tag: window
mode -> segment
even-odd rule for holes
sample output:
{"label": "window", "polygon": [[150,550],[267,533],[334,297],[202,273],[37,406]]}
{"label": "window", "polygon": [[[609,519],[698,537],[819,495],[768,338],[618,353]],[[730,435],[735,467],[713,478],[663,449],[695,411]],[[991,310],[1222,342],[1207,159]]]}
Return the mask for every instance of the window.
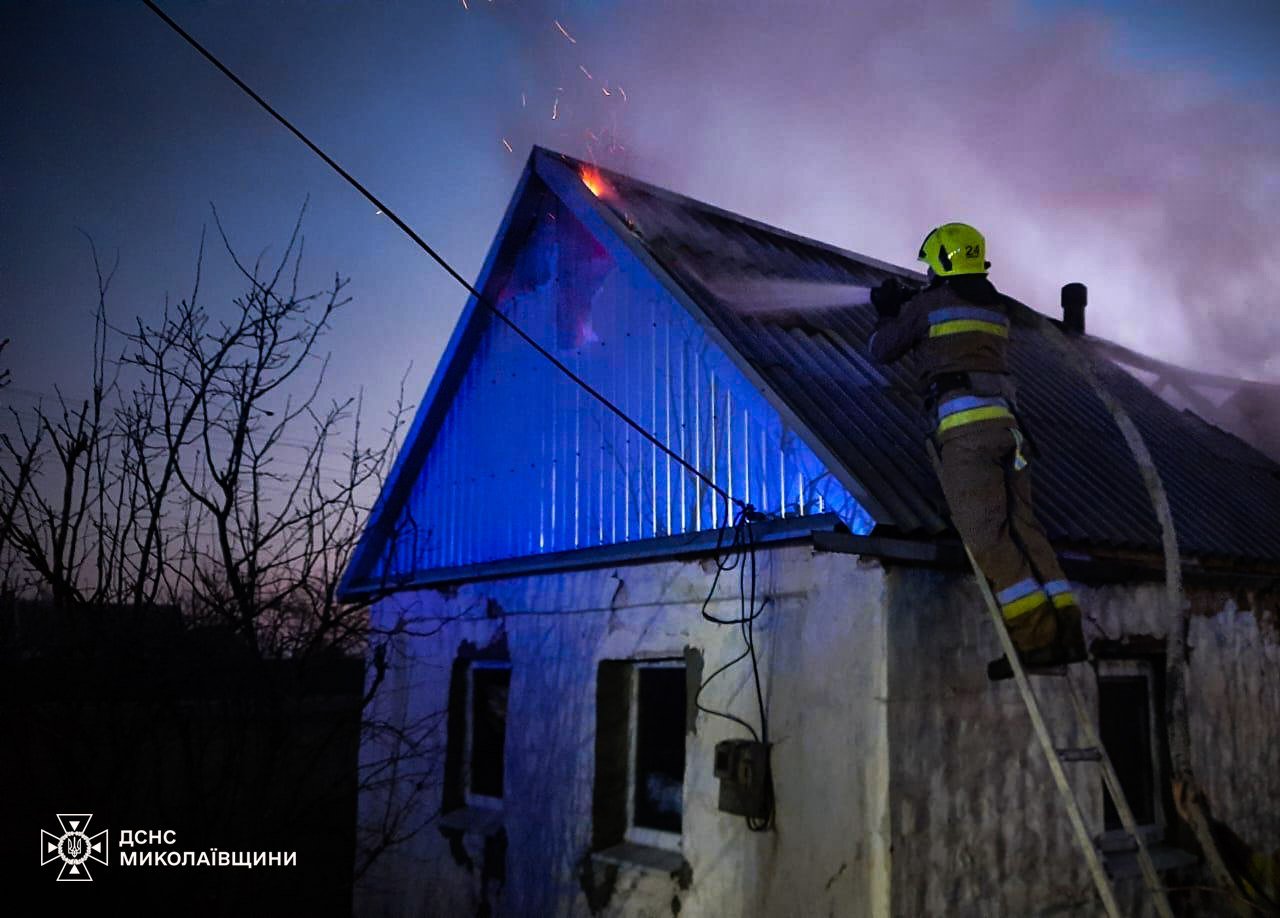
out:
{"label": "window", "polygon": [[[1163,642],[1149,642],[1144,652],[1122,645],[1110,650],[1100,642],[1096,644],[1098,676],[1099,733],[1157,871],[1179,868],[1196,862],[1196,857],[1166,842],[1166,826],[1176,817],[1166,777],[1171,771],[1164,719],[1164,661]],[[1104,786],[1104,829],[1100,843],[1108,873],[1116,879],[1141,876],[1135,843],[1128,835]]]}
{"label": "window", "polygon": [[682,663],[636,664],[633,668],[634,687],[630,731],[632,746],[629,761],[628,791],[629,813],[627,837],[629,841],[663,847],[673,840],[661,837],[663,833],[673,833],[677,840],[682,828],[686,699],[685,669]]}
{"label": "window", "polygon": [[[1100,738],[1108,754],[1138,826],[1160,826],[1164,824],[1161,800],[1161,757],[1163,713],[1157,702],[1158,690],[1157,673],[1151,660],[1104,660],[1099,663],[1098,693]],[[1123,829],[1119,814],[1104,787],[1104,827],[1109,832]]]}
{"label": "window", "polygon": [[476,660],[470,664],[468,678],[466,762],[465,769],[466,801],[469,806],[500,807],[503,794],[504,756],[508,696],[511,672],[509,663]]}
{"label": "window", "polygon": [[441,806],[444,813],[458,812],[463,817],[469,809],[501,810],[504,793],[505,739],[511,668],[504,646],[496,651],[488,647],[478,656],[470,655],[460,656],[453,662],[448,695],[447,736]]}
{"label": "window", "polygon": [[683,824],[683,803],[688,701],[686,666],[682,657],[631,661],[604,661],[600,666],[597,688],[596,776],[593,801],[593,842],[597,851],[624,843],[678,851]]}

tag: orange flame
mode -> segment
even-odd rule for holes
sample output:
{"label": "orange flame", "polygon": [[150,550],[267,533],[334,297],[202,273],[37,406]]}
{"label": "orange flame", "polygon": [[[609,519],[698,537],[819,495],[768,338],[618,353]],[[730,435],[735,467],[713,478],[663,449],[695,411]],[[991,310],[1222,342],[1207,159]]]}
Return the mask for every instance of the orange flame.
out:
{"label": "orange flame", "polygon": [[609,187],[599,172],[593,167],[583,167],[581,177],[583,182],[595,197],[604,197],[609,191]]}

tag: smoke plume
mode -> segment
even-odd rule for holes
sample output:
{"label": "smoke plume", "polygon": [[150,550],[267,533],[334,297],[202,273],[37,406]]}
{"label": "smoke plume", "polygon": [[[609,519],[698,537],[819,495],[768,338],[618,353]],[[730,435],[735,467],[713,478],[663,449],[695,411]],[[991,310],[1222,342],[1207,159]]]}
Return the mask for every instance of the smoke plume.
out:
{"label": "smoke plume", "polygon": [[[1038,19],[1010,0],[961,0],[948,4],[872,0],[862,3],[662,3],[527,7],[510,21],[528,34],[517,45],[539,101],[523,125],[523,143],[544,143],[763,221],[909,267],[922,237],[936,223],[962,219],[985,231],[997,286],[1054,316],[1061,284],[1080,280],[1090,286],[1089,330],[1150,354],[1205,369],[1254,378],[1280,378],[1280,329],[1274,300],[1280,285],[1280,104],[1251,99],[1204,74],[1157,69],[1122,52],[1112,25],[1098,14]],[[557,18],[574,38],[543,34]],[[556,120],[549,118],[550,94],[557,98]]]}

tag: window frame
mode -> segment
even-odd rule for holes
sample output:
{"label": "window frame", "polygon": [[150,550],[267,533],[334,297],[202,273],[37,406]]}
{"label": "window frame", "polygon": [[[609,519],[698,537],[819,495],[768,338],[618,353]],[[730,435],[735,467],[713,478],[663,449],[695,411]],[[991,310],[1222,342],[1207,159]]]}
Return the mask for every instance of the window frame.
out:
{"label": "window frame", "polygon": [[[471,659],[467,666],[465,700],[465,730],[462,760],[462,782],[463,796],[466,806],[489,810],[503,810],[505,797],[482,794],[472,791],[472,769],[474,750],[474,725],[475,673],[480,670],[505,670],[510,673],[512,664],[507,660]],[[505,749],[507,734],[508,717],[504,715],[503,726],[503,758],[505,771]],[[505,773],[503,779],[503,790],[505,796]]]}
{"label": "window frame", "polygon": [[624,842],[675,852],[682,851],[684,816],[684,778],[687,773],[689,748],[686,740],[684,754],[684,766],[681,784],[681,831],[677,832],[635,825],[635,806],[638,748],[638,736],[640,693],[640,672],[646,669],[679,669],[687,673],[687,663],[684,657],[665,657],[649,659],[637,659],[629,661],[627,679],[628,722],[627,729],[627,765]]}
{"label": "window frame", "polygon": [[[1097,660],[1098,704],[1099,729],[1102,715],[1102,682],[1109,680],[1129,680],[1140,678],[1145,683],[1147,707],[1147,752],[1151,767],[1150,797],[1152,822],[1138,823],[1136,827],[1148,845],[1163,842],[1169,821],[1162,790],[1165,786],[1164,762],[1161,753],[1161,729],[1163,714],[1157,707],[1159,702],[1155,670],[1156,660],[1145,658],[1110,658]],[[1100,770],[1098,779],[1101,791],[1101,833],[1098,839],[1105,850],[1129,849],[1135,845],[1123,826],[1112,829],[1106,827],[1106,804],[1107,790]]]}

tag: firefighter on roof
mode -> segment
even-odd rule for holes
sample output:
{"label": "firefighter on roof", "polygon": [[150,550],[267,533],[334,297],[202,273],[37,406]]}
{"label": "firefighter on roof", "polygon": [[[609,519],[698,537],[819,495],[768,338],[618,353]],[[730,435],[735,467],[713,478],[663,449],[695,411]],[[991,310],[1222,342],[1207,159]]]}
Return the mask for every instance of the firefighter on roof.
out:
{"label": "firefighter on roof", "polygon": [[[986,277],[985,240],[975,228],[961,223],[947,223],[929,232],[917,256],[928,265],[929,286],[917,292],[891,278],[871,293],[879,320],[869,346],[874,359],[891,362],[913,352],[940,456],[941,482],[954,524],[992,585],[1011,639],[1025,666],[1048,666],[1086,659],[1078,602],[1032,509],[1030,475],[1024,451],[1025,441],[1015,416],[1015,388],[1005,362],[1010,323],[1004,298]],[[987,667],[991,678],[1008,678],[1012,673],[1003,657]]]}

